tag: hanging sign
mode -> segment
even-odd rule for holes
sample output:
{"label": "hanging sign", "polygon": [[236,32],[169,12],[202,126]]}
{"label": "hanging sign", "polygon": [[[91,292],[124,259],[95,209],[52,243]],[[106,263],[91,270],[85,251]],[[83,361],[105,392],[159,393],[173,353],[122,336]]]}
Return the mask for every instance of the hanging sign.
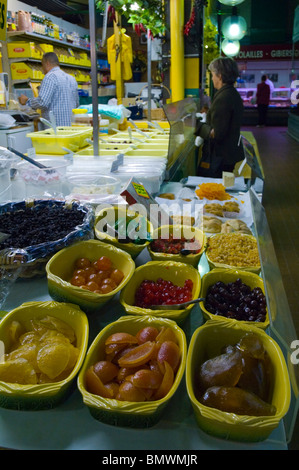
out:
{"label": "hanging sign", "polygon": [[7,0],[5,0],[0,2],[0,41],[6,41],[7,20]]}
{"label": "hanging sign", "polygon": [[241,45],[240,50],[237,56],[236,55],[234,59],[241,60],[292,60],[293,54],[295,59],[299,59],[299,49],[297,48],[293,49],[292,44],[281,44],[283,45],[275,44],[273,45],[267,44],[265,45],[251,45],[245,46]]}

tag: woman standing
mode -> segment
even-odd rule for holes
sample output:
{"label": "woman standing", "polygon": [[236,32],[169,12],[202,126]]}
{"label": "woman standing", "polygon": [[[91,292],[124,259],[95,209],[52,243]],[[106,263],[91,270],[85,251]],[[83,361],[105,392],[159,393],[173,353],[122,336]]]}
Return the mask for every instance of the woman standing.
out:
{"label": "woman standing", "polygon": [[221,57],[213,60],[209,66],[212,76],[213,85],[216,90],[211,106],[207,114],[207,122],[200,124],[195,134],[201,136],[204,140],[202,151],[202,157],[197,170],[198,176],[204,176],[217,178],[221,178],[223,171],[232,172],[237,162],[244,159],[244,155],[243,148],[240,137],[240,131],[243,113],[243,103],[239,94],[234,85],[239,73],[236,62],[232,58],[226,57]]}

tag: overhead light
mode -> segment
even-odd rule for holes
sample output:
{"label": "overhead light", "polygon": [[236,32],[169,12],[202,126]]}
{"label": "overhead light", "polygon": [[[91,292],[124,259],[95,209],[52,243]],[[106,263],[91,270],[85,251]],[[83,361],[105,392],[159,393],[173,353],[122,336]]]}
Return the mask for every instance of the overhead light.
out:
{"label": "overhead light", "polygon": [[219,2],[225,5],[232,6],[238,5],[242,3],[245,0],[219,0]]}
{"label": "overhead light", "polygon": [[240,50],[240,44],[238,40],[232,40],[226,39],[222,41],[221,47],[222,51],[226,56],[231,57],[237,56]]}
{"label": "overhead light", "polygon": [[244,18],[238,15],[233,15],[228,17],[223,21],[222,28],[221,27],[222,31],[224,37],[231,40],[238,40],[242,39],[245,35],[247,31],[247,24]]}

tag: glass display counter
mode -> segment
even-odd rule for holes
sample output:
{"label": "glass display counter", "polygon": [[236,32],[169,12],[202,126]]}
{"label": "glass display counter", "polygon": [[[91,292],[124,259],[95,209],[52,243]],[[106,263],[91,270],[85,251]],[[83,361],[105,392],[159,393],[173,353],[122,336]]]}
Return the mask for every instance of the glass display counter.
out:
{"label": "glass display counter", "polygon": [[[80,393],[76,387],[66,401],[56,408],[44,411],[29,412],[0,409],[0,446],[4,448],[24,449],[107,450],[133,450],[146,449],[148,453],[163,450],[182,450],[186,451],[215,450],[287,450],[288,443],[291,438],[298,407],[298,365],[292,364],[292,343],[296,340],[296,336],[282,283],[264,210],[255,191],[251,188],[248,192],[252,208],[254,230],[258,235],[258,242],[262,264],[262,275],[265,283],[271,322],[268,332],[279,344],[284,354],[289,368],[292,388],[292,401],[290,409],[286,417],[264,442],[252,443],[243,443],[219,439],[205,433],[197,425],[190,401],[188,397],[184,379],[159,422],[151,428],[145,429],[122,428],[104,424],[95,420],[83,403]],[[25,302],[49,300],[46,277],[34,279],[19,280],[14,283],[3,307],[4,310],[9,311]],[[90,343],[104,326],[116,320],[125,313],[117,296],[102,311],[89,317]],[[200,308],[196,304],[182,326],[188,344],[195,329],[202,325],[204,321]],[[145,248],[135,260],[137,267],[151,260]],[[204,254],[198,267],[201,276],[210,269]],[[173,183],[164,183],[163,191],[168,191]]]}

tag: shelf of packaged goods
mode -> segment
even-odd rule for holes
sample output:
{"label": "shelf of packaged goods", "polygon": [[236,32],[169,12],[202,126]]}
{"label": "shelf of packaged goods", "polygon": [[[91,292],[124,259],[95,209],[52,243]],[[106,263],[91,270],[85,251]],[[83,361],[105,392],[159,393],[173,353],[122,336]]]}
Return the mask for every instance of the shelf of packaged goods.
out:
{"label": "shelf of packaged goods", "polygon": [[[28,62],[41,63],[41,60],[28,57],[25,57],[21,58],[9,58],[10,63],[24,62]],[[79,69],[91,70],[91,67],[87,66],[80,65],[67,63],[61,62],[59,67],[81,68]]]}
{"label": "shelf of packaged goods", "polygon": [[89,48],[78,45],[68,42],[57,39],[47,36],[40,35],[36,33],[31,33],[24,31],[14,31],[12,32],[7,32],[7,39],[9,39],[17,37],[23,37],[29,40],[32,39],[49,42],[49,43],[64,46],[73,48],[79,50],[86,51],[90,51],[90,49]]}

